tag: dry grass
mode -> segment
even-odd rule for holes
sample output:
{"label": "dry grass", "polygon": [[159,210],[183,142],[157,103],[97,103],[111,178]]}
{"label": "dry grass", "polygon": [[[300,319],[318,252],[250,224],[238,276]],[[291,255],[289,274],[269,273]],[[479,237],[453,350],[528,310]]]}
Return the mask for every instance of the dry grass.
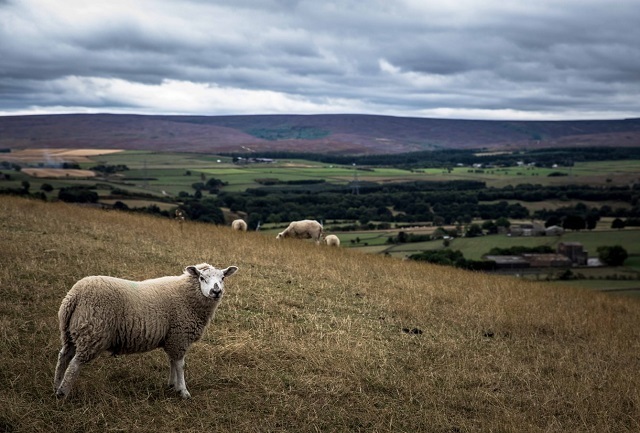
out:
{"label": "dry grass", "polygon": [[[0,209],[0,432],[97,431],[245,431],[490,432],[623,432],[640,430],[640,304],[636,300],[555,288],[551,286],[321,247],[302,241],[279,242],[261,234],[232,232],[229,228],[187,222],[181,226],[172,221],[145,216],[2,197]],[[164,388],[168,367],[162,351],[116,358],[104,356],[85,367],[68,401],[56,401],[51,384],[59,345],[56,314],[61,299],[74,282],[85,275],[102,274],[139,279],[179,273],[184,266],[205,261],[218,266],[238,265],[241,271],[228,281],[227,296],[202,340],[188,352],[186,378],[193,398],[186,402]]]}
{"label": "dry grass", "polygon": [[52,178],[75,177],[95,177],[96,173],[90,170],[74,169],[50,168],[25,168],[21,170],[26,174],[33,177],[40,178]]}

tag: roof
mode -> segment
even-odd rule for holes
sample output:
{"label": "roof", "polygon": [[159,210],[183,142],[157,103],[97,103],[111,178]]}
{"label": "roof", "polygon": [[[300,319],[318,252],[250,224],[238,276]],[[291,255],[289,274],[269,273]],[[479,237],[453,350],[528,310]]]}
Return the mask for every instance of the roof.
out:
{"label": "roof", "polygon": [[580,242],[576,242],[572,241],[570,242],[560,242],[559,245],[572,246],[576,246],[576,247],[584,245]]}
{"label": "roof", "polygon": [[525,265],[530,263],[521,256],[513,255],[486,255],[483,257],[487,260],[495,261],[498,264],[523,264]]}

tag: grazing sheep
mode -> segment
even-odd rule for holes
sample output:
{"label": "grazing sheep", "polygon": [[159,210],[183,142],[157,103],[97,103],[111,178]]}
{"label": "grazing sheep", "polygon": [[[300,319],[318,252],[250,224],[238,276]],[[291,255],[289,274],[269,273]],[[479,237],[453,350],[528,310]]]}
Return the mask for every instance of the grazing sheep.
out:
{"label": "grazing sheep", "polygon": [[247,231],[247,224],[244,220],[240,219],[237,219],[232,222],[231,226],[233,230],[243,231]]}
{"label": "grazing sheep", "polygon": [[62,301],[58,314],[62,345],[58,358],[54,380],[54,389],[57,397],[62,398],[68,395],[79,373],[80,367],[92,360],[104,351],[110,351],[114,355],[144,352],[162,347],[170,360],[170,372],[168,385],[174,388],[184,398],[190,398],[184,379],[184,360],[186,352],[190,345],[201,337],[206,326],[212,318],[224,292],[224,279],[239,270],[235,265],[221,270],[202,262],[195,266],[188,266],[182,275],[164,277],[137,282],[106,276],[91,276],[83,278],[74,285]]}
{"label": "grazing sheep", "polygon": [[340,245],[340,240],[336,235],[330,234],[331,235],[327,235],[324,240],[327,246],[339,247]]}
{"label": "grazing sheep", "polygon": [[314,220],[302,220],[300,221],[292,221],[285,230],[277,235],[276,239],[280,239],[289,237],[306,239],[309,238],[313,239],[319,245],[323,232],[323,228],[321,224]]}

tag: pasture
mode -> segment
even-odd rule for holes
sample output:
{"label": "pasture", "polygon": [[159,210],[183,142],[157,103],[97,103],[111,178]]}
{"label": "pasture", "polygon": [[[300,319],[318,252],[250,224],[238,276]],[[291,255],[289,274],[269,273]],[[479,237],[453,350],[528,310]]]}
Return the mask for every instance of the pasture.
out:
{"label": "pasture", "polygon": [[[551,185],[572,183],[579,184],[607,184],[626,185],[631,181],[636,180],[640,171],[640,161],[616,161],[577,163],[571,168],[554,168],[516,167],[475,170],[469,167],[454,167],[450,172],[442,169],[419,169],[409,170],[377,167],[365,170],[361,167],[343,166],[303,160],[278,160],[274,163],[266,164],[251,164],[239,166],[232,164],[230,158],[189,154],[162,154],[138,152],[130,159],[128,151],[101,156],[100,160],[110,164],[127,164],[131,169],[143,170],[145,163],[148,176],[161,178],[163,173],[154,171],[170,167],[177,170],[190,170],[196,175],[203,173],[207,177],[215,177],[228,182],[230,190],[239,190],[259,186],[254,180],[267,177],[276,178],[284,181],[291,180],[322,179],[340,184],[351,182],[356,174],[361,181],[384,182],[423,180],[431,181],[474,180],[484,181],[489,186],[499,187],[524,183]],[[564,172],[568,176],[558,177],[548,177],[551,172]]]}
{"label": "pasture", "polygon": [[[83,431],[285,432],[352,431],[383,432],[567,432],[622,433],[640,430],[640,328],[640,304],[638,300],[546,284],[358,253],[347,248],[333,249],[295,240],[279,242],[254,232],[238,233],[226,227],[187,221],[183,224],[151,216],[8,197],[0,199],[0,282],[4,290],[0,302],[0,430],[14,432]],[[240,270],[227,284],[227,295],[203,337],[187,354],[186,379],[193,398],[185,402],[165,387],[168,363],[162,351],[115,357],[104,355],[84,368],[68,400],[56,401],[51,387],[59,343],[57,311],[63,296],[75,281],[87,275],[110,275],[136,280],[180,273],[185,266],[205,261],[217,266],[236,264]]]}
{"label": "pasture", "polygon": [[[369,168],[337,165],[303,160],[277,160],[273,163],[265,163],[238,165],[233,163],[230,157],[203,154],[138,151],[97,152],[74,150],[72,161],[76,162],[85,170],[96,165],[126,165],[130,170],[98,180],[106,185],[144,190],[145,193],[160,196],[172,195],[177,196],[181,191],[193,192],[191,185],[206,179],[216,178],[228,183],[225,189],[229,191],[240,191],[261,186],[256,180],[268,178],[282,181],[311,180],[321,180],[346,187],[357,177],[360,182],[437,181],[468,180],[484,181],[490,187],[501,187],[526,183],[545,185],[579,184],[596,185],[626,185],[637,180],[640,172],[640,161],[631,160],[577,163],[572,168],[553,168],[520,167],[477,169],[466,167],[454,167],[449,170],[441,169],[419,169],[406,170],[395,168],[377,167]],[[84,182],[80,174],[71,172],[46,178],[29,176],[29,172],[19,173],[9,170],[0,171],[12,175],[13,182],[3,181],[2,185],[11,187],[26,179],[37,187],[46,181],[57,188]],[[23,150],[0,155],[0,159],[30,165],[37,169],[37,163],[46,163],[49,157],[33,150]],[[70,153],[58,148],[56,161],[61,162],[64,155]],[[550,172],[564,172],[567,176],[549,177]]]}

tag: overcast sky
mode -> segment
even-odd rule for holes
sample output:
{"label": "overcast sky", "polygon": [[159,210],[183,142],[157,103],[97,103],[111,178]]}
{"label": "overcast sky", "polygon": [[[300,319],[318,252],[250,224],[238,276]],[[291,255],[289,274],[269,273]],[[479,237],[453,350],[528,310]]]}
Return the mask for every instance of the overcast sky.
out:
{"label": "overcast sky", "polygon": [[298,0],[107,0],[0,0],[0,115],[90,112],[208,115],[358,113],[441,118],[544,120],[601,119],[640,117],[640,0]]}

